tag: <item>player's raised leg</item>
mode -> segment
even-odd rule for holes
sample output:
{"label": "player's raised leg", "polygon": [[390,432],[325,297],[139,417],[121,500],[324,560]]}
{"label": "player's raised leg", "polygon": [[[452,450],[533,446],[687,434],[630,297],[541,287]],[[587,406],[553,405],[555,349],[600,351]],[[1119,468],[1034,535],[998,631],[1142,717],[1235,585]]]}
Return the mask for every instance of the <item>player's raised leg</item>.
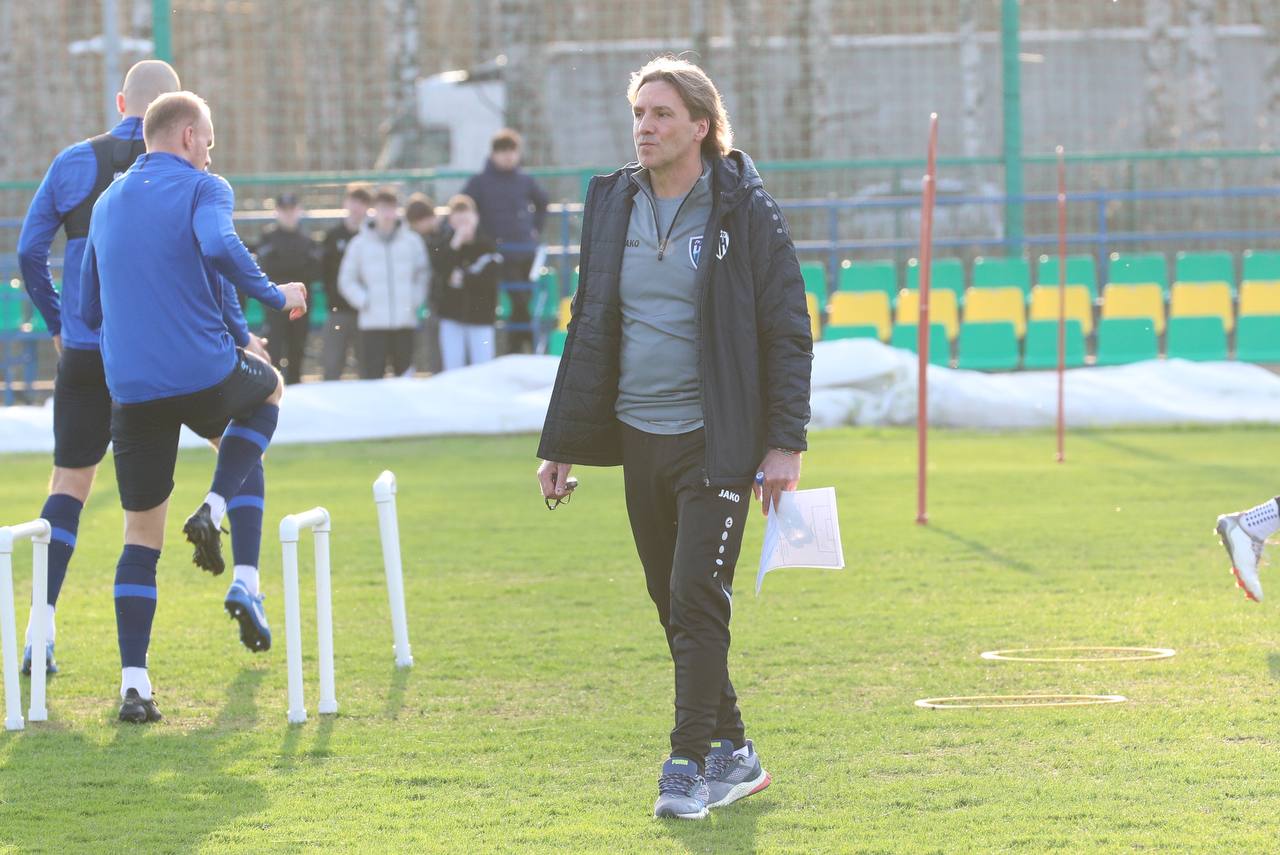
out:
{"label": "player's raised leg", "polygon": [[1229,556],[1232,571],[1248,599],[1257,602],[1262,600],[1263,594],[1258,572],[1262,560],[1267,538],[1280,529],[1280,497],[1267,501],[1253,508],[1218,517],[1216,529]]}

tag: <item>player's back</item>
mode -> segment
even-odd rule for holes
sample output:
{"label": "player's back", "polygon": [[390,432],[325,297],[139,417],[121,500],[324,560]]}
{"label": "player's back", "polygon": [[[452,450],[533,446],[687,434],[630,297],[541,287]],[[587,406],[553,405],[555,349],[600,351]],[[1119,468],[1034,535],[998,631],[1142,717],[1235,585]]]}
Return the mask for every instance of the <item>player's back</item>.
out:
{"label": "player's back", "polygon": [[235,362],[234,343],[223,318],[220,282],[202,254],[194,217],[205,193],[216,192],[223,179],[197,170],[180,157],[163,153],[148,154],[102,194],[95,207],[90,236],[99,281],[102,316],[102,350],[109,386],[116,401],[130,403],[191,393],[213,386],[230,372]]}

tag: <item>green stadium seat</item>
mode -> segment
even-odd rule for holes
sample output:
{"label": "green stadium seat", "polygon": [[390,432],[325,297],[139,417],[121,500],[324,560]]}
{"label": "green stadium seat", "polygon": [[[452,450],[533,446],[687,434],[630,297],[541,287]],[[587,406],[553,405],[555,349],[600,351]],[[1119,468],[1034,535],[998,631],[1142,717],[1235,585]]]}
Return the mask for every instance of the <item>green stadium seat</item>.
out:
{"label": "green stadium seat", "polygon": [[1201,317],[1173,317],[1169,319],[1167,331],[1167,357],[1178,358],[1196,361],[1225,361],[1228,357],[1227,335],[1221,318],[1216,316],[1203,316]]}
{"label": "green stadium seat", "polygon": [[[1067,286],[1082,285],[1088,288],[1091,302],[1096,302],[1099,292],[1095,259],[1092,255],[1069,255],[1066,262]],[[1037,284],[1044,286],[1059,286],[1058,261],[1057,256],[1041,255],[1038,263]]]}
{"label": "green stadium seat", "polygon": [[1242,281],[1280,281],[1280,251],[1264,251],[1246,250],[1243,257]]}
{"label": "green stadium seat", "polygon": [[567,337],[567,333],[563,331],[558,330],[551,332],[547,346],[547,353],[550,355],[559,356],[563,355],[563,353]]}
{"label": "green stadium seat", "polygon": [[[933,259],[930,283],[931,290],[949,290],[955,292],[957,305],[963,305],[965,293],[965,275],[963,261],[955,258]],[[909,259],[906,273],[906,289],[919,290],[919,259]]]}
{"label": "green stadium seat", "polygon": [[1236,289],[1237,281],[1235,277],[1233,255],[1225,250],[1215,252],[1179,252],[1176,257],[1174,281],[1186,283],[1226,283],[1234,295]]}
{"label": "green stadium seat", "polygon": [[244,308],[244,313],[247,324],[253,330],[259,330],[265,325],[265,314],[261,303],[257,299],[249,298]]}
{"label": "green stadium seat", "polygon": [[0,283],[0,333],[8,333],[18,331],[22,323],[22,303],[24,296],[19,280],[15,279],[8,283]]}
{"label": "green stadium seat", "polygon": [[829,294],[826,279],[826,265],[820,262],[805,262],[800,265],[806,293],[811,294],[816,298],[820,312],[825,312]]}
{"label": "green stadium seat", "polygon": [[992,371],[1012,370],[1017,368],[1020,360],[1017,332],[1011,322],[965,322],[960,326],[959,341],[958,368],[965,369]]}
{"label": "green stadium seat", "polygon": [[1031,285],[1030,265],[1026,259],[1018,257],[980,257],[975,260],[973,267],[973,288],[996,288],[1015,287],[1020,289],[1026,298],[1030,291]]}
{"label": "green stadium seat", "polygon": [[1153,321],[1143,318],[1103,318],[1098,327],[1098,347],[1096,365],[1119,365],[1159,358],[1159,345]]}
{"label": "green stadium seat", "polygon": [[1168,299],[1169,287],[1167,261],[1163,253],[1117,253],[1111,253],[1108,279],[1108,283],[1119,284],[1158,284],[1163,295]]}
{"label": "green stadium seat", "polygon": [[513,310],[510,295],[504,290],[500,290],[498,296],[498,303],[496,313],[496,319],[500,321],[510,321]]}
{"label": "green stadium seat", "polygon": [[892,260],[870,261],[861,262],[846,260],[840,268],[838,279],[838,291],[854,292],[881,291],[889,297],[891,309],[896,299],[899,288],[896,265]]}
{"label": "green stadium seat", "polygon": [[[1029,321],[1026,339],[1026,351],[1022,367],[1031,370],[1057,369],[1058,364],[1058,322],[1054,320]],[[1073,368],[1085,365],[1086,347],[1082,324],[1079,320],[1067,320],[1065,326],[1065,367]]]}
{"label": "green stadium seat", "polygon": [[557,321],[559,302],[559,275],[555,269],[548,268],[544,270],[539,279],[532,306],[542,320],[548,322]]}
{"label": "green stadium seat", "polygon": [[879,328],[874,325],[833,325],[827,327],[822,334],[822,341],[857,338],[867,338],[880,340]]}
{"label": "green stadium seat", "polygon": [[313,283],[309,287],[310,307],[309,316],[311,329],[324,329],[328,312],[328,300],[325,289],[321,283]]}
{"label": "green stadium seat", "polygon": [[1280,316],[1242,316],[1238,318],[1236,337],[1236,356],[1238,360],[1257,363],[1280,363]]}
{"label": "green stadium seat", "polygon": [[[943,324],[930,323],[929,364],[949,367],[951,353],[946,328]],[[918,353],[918,326],[914,324],[896,324],[893,329],[890,343],[892,347],[911,351],[913,353]]]}

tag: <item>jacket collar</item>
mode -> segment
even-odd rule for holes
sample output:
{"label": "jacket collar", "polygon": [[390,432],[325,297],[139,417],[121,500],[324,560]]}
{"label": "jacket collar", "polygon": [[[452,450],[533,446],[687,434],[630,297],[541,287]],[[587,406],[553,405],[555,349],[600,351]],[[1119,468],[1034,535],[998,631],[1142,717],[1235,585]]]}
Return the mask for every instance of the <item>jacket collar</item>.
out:
{"label": "jacket collar", "polygon": [[[730,210],[749,197],[753,191],[763,186],[763,181],[749,155],[735,148],[726,156],[712,159],[711,174],[712,194],[718,194],[718,201],[722,212]],[[638,162],[630,162],[616,173],[617,179],[614,187],[631,197],[640,189],[634,177],[643,169]]]}

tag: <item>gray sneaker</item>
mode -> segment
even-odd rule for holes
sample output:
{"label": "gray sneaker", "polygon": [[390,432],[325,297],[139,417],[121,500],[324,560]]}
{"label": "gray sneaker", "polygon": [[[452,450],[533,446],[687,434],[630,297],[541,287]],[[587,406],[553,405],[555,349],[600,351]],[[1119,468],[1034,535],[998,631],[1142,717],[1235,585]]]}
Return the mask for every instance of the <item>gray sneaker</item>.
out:
{"label": "gray sneaker", "polygon": [[699,774],[695,761],[680,757],[672,757],[664,763],[659,781],[659,795],[654,808],[654,816],[659,818],[704,819],[708,816],[708,789],[705,779]]}
{"label": "gray sneaker", "polygon": [[744,747],[735,751],[731,742],[727,740],[713,740],[706,762],[706,777],[709,794],[709,808],[722,807],[761,791],[770,785],[771,777],[763,768],[751,740],[747,740]]}

